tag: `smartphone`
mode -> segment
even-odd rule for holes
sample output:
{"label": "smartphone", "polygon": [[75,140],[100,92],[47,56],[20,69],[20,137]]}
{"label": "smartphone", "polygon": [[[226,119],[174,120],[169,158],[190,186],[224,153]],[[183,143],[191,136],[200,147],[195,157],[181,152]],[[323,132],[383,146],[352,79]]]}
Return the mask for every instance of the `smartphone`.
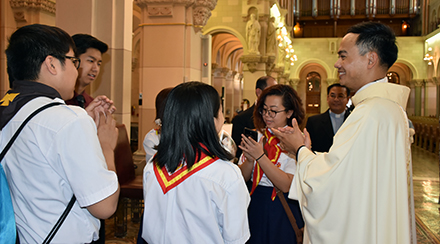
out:
{"label": "smartphone", "polygon": [[244,130],[244,135],[247,137],[251,137],[254,141],[258,141],[257,138],[258,138],[258,134],[257,131],[250,129],[245,127]]}

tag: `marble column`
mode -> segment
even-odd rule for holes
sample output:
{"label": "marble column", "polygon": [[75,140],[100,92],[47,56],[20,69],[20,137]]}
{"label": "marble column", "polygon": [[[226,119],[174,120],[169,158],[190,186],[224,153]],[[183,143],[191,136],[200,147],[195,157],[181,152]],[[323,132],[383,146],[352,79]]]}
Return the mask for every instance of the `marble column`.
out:
{"label": "marble column", "polygon": [[414,110],[415,116],[421,116],[422,114],[421,105],[422,107],[422,93],[421,95],[422,90],[421,89],[424,84],[425,83],[423,79],[416,79],[418,80],[414,80],[415,90],[415,103]]}
{"label": "marble column", "polygon": [[240,58],[244,65],[243,72],[243,81],[244,79],[243,88],[243,99],[248,99],[251,104],[256,100],[255,89],[256,82],[259,78],[268,74],[267,71],[267,66],[273,67],[273,63],[276,59],[271,59],[267,56],[263,56],[259,55],[250,54],[248,55],[244,55]]}
{"label": "marble column", "polygon": [[200,31],[206,23],[216,5],[217,0],[163,0],[159,1],[155,0],[134,0],[134,3],[138,5],[141,9],[141,34],[139,69],[140,82],[139,89],[142,94],[142,104],[139,108],[139,123],[138,150],[135,154],[143,154],[142,142],[146,133],[154,127],[155,109],[155,96],[164,88],[169,87],[173,87],[183,82],[192,81],[202,81],[202,69],[201,65],[202,53],[201,49],[202,45],[202,39]]}
{"label": "marble column", "polygon": [[18,28],[23,26],[37,23],[49,25],[55,25],[55,2],[50,0],[41,0],[37,1],[33,0],[5,0],[0,2],[0,94],[5,94],[9,89],[9,78],[6,69],[6,56],[4,52],[8,44],[8,37]]}
{"label": "marble column", "polygon": [[100,73],[98,77],[90,86],[90,94],[94,97],[98,95],[105,95],[113,100],[117,109],[114,116],[118,123],[125,124],[130,136],[131,120],[131,82],[132,50],[132,28],[133,5],[131,0],[57,0],[56,4],[57,8],[56,13],[56,25],[72,35],[79,33],[84,33],[89,34],[99,39],[104,42],[109,46],[109,50],[102,56],[103,60]]}

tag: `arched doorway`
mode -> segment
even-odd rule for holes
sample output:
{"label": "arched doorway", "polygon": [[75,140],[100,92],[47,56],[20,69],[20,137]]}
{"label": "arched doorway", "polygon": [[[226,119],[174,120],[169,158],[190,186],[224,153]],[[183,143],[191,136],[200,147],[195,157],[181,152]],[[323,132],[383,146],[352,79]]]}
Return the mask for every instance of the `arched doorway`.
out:
{"label": "arched doorway", "polygon": [[316,113],[320,113],[320,109],[321,101],[320,103],[321,87],[321,77],[319,73],[315,72],[311,72],[307,74],[306,79],[306,113],[310,113],[314,114]]}
{"label": "arched doorway", "polygon": [[387,73],[388,82],[398,84],[400,84],[400,77],[398,73],[394,72],[391,72]]}

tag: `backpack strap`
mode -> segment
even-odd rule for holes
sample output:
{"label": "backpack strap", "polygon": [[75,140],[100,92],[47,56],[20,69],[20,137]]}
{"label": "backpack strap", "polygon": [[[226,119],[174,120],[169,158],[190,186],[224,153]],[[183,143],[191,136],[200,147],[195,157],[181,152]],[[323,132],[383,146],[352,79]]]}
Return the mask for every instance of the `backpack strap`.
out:
{"label": "backpack strap", "polygon": [[[14,134],[3,150],[0,154],[0,161],[2,160],[20,133],[28,122],[36,115],[42,111],[48,108],[59,105],[61,105],[64,103],[56,102],[54,103],[50,103],[43,106],[39,108],[29,115],[23,122]],[[58,220],[48,235],[45,239],[43,243],[46,244],[50,243],[50,242],[53,238],[59,229],[69,213],[73,206],[76,200],[76,199],[75,195],[73,195],[69,203],[63,213]],[[17,241],[18,239],[18,232],[17,234]]]}
{"label": "backpack strap", "polygon": [[42,111],[50,107],[56,106],[57,105],[61,105],[62,103],[57,102],[55,103],[50,103],[41,107],[36,110],[26,118],[17,130],[8,143],[0,154],[0,161],[3,159],[7,152],[10,148],[26,124],[36,115]]}

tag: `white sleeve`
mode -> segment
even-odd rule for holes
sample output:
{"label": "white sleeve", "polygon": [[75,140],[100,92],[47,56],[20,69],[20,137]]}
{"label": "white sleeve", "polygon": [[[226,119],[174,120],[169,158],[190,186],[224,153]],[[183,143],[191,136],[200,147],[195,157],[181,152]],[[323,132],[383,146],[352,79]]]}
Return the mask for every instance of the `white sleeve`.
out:
{"label": "white sleeve", "polygon": [[223,199],[222,204],[220,207],[219,220],[219,224],[222,229],[222,233],[225,243],[230,244],[241,243],[245,243],[249,239],[250,235],[248,221],[247,209],[250,202],[250,196],[248,190],[239,170],[235,165],[238,177],[236,179],[230,186],[227,190],[227,193]]}
{"label": "white sleeve", "polygon": [[101,201],[114,193],[118,188],[118,180],[115,171],[109,171],[103,154],[97,134],[97,130],[93,120],[85,113],[64,126],[57,134],[53,143],[52,148],[58,156],[58,161],[61,165],[72,189],[81,207],[86,207]]}

